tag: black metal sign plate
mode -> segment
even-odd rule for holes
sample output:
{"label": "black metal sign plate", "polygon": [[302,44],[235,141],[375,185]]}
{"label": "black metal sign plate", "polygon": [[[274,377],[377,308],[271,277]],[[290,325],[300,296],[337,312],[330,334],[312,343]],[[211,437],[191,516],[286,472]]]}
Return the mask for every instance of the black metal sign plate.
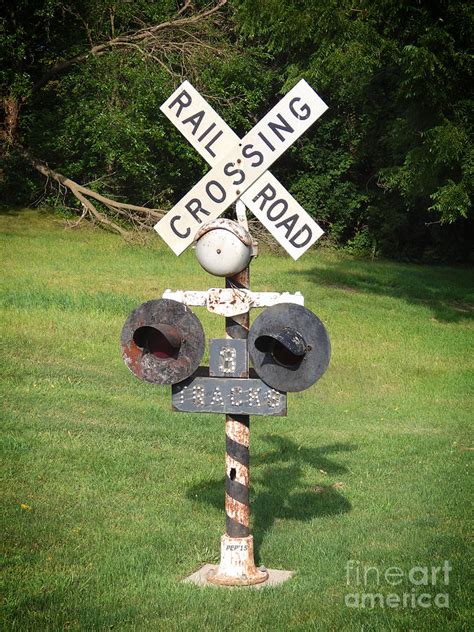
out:
{"label": "black metal sign plate", "polygon": [[257,415],[287,416],[287,394],[271,388],[259,379],[247,378],[241,378],[192,377],[182,382],[172,385],[172,403],[174,411],[195,413],[200,412]]}
{"label": "black metal sign plate", "polygon": [[248,373],[248,362],[247,341],[244,339],[210,339],[209,344],[209,375],[212,377],[245,377]]}

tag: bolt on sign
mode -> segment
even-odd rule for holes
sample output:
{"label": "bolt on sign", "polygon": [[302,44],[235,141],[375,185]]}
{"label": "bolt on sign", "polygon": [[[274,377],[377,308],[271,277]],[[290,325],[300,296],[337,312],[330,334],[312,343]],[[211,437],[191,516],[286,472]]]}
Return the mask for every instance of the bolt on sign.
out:
{"label": "bolt on sign", "polygon": [[261,119],[253,129],[240,139],[187,80],[161,105],[161,110],[211,166],[211,170],[154,226],[156,231],[178,256],[192,243],[201,225],[218,217],[238,198],[244,203],[295,260],[299,258],[324,232],[319,226],[271,173],[267,169],[326,111],[327,106],[305,80],[301,80],[276,106]]}

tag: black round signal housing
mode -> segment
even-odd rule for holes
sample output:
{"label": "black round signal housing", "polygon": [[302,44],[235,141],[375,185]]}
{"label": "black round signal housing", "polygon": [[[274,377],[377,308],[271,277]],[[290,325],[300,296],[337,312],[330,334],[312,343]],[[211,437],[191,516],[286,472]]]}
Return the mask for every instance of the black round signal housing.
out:
{"label": "black round signal housing", "polygon": [[261,379],[271,387],[284,392],[298,392],[304,390],[316,382],[327,369],[330,357],[330,342],[328,334],[321,320],[311,311],[300,305],[289,303],[282,303],[267,308],[257,317],[250,330],[248,340],[249,354],[256,372]]}
{"label": "black round signal housing", "polygon": [[126,365],[136,377],[147,382],[157,384],[175,384],[191,376],[197,369],[204,353],[205,337],[203,329],[199,320],[188,307],[176,301],[168,299],[155,299],[142,304],[130,314],[124,325],[121,336],[122,355]]}

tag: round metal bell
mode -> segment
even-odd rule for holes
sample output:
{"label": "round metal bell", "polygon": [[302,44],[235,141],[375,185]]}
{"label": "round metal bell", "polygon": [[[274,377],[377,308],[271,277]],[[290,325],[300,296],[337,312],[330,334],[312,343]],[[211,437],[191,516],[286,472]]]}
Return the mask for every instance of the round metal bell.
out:
{"label": "round metal bell", "polygon": [[232,276],[242,271],[249,263],[253,253],[251,234],[235,221],[224,218],[218,218],[202,226],[195,235],[195,252],[200,265],[209,273],[218,276]]}

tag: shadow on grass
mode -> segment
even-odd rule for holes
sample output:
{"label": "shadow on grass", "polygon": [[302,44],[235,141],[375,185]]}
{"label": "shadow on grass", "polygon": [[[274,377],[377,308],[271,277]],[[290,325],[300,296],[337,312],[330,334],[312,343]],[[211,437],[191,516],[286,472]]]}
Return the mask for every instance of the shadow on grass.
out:
{"label": "shadow on grass", "polygon": [[371,262],[348,259],[331,264],[328,268],[317,267],[291,273],[304,276],[313,283],[342,291],[365,294],[383,295],[401,299],[411,304],[424,305],[430,308],[436,320],[447,322],[456,322],[462,319],[474,319],[474,296],[471,291],[474,286],[474,275],[472,270],[463,267],[455,268],[412,265],[381,261]]}
{"label": "shadow on grass", "polygon": [[[251,512],[253,519],[253,532],[255,557],[258,563],[261,546],[266,535],[277,519],[288,520],[308,521],[314,518],[343,513],[350,511],[351,505],[338,490],[343,484],[321,485],[309,485],[304,482],[305,468],[309,465],[317,470],[319,479],[325,475],[334,475],[347,472],[347,468],[333,461],[328,455],[336,453],[355,450],[355,445],[342,443],[332,444],[315,448],[303,447],[286,438],[275,435],[267,435],[262,438],[272,445],[272,449],[257,454],[251,461],[251,466],[258,466],[257,470],[251,470],[251,479],[257,491],[251,494]],[[219,509],[224,509],[224,480],[220,478],[200,483],[190,488],[187,493],[187,497],[195,501],[205,503]]]}

